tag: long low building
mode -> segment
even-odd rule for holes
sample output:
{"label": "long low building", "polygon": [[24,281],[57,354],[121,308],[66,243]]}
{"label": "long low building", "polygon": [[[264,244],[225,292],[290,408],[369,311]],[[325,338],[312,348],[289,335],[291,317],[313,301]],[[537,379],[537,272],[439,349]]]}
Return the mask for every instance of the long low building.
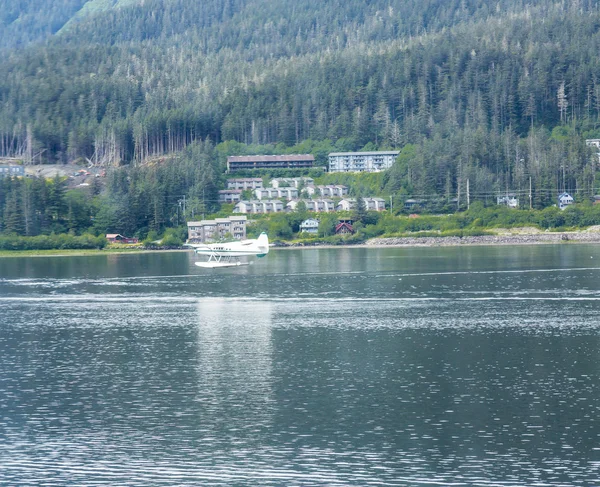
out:
{"label": "long low building", "polygon": [[232,172],[239,170],[270,169],[301,169],[312,168],[314,164],[314,156],[309,154],[296,154],[292,155],[265,155],[243,156],[229,156],[227,159],[227,171]]}

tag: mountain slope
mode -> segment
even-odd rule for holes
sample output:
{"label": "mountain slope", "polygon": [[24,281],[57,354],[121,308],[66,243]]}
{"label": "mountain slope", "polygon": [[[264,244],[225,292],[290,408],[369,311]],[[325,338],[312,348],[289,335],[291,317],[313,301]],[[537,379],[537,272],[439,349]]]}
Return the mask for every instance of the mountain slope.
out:
{"label": "mountain slope", "polygon": [[82,7],[87,0],[46,0],[42,2],[38,0],[5,0],[0,9],[0,49],[21,48],[31,43],[47,40],[56,34]]}
{"label": "mountain slope", "polygon": [[[557,166],[568,153],[573,167],[562,173],[562,185],[593,185],[595,176],[578,133],[597,128],[600,111],[599,57],[600,47],[600,16],[596,1],[584,0],[573,6],[542,0],[528,2],[501,0],[492,7],[484,0],[418,0],[330,1],[209,0],[201,2],[178,0],[146,0],[142,2],[92,2],[48,43],[9,53],[5,66],[6,76],[0,80],[0,156],[28,151],[48,161],[88,158],[111,163],[124,162],[182,149],[193,140],[209,138],[216,142],[231,139],[254,144],[281,143],[292,145],[308,139],[332,139],[340,148],[420,146],[408,168],[399,174],[411,188],[440,193],[461,185],[469,173],[482,188],[501,187],[514,180],[523,185],[531,173],[546,185],[558,185]],[[543,128],[567,131],[554,137],[563,145],[550,148]],[[527,137],[541,137],[537,144],[518,140]],[[543,158],[534,154],[548,148]]]}

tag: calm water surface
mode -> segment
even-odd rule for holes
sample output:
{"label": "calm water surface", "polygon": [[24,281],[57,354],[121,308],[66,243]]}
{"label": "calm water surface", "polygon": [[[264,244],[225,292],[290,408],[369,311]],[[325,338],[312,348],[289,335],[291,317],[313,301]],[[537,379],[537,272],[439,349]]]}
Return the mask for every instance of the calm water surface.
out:
{"label": "calm water surface", "polygon": [[274,251],[254,265],[233,269],[209,270],[196,267],[191,253],[0,259],[0,486],[31,486],[587,486],[600,486],[600,246],[568,245],[410,249],[323,249]]}

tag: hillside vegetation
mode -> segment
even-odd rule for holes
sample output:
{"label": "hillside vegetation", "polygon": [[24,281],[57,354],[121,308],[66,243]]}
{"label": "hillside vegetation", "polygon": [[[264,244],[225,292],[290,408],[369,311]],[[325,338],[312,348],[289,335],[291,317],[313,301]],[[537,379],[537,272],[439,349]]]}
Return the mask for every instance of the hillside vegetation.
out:
{"label": "hillside vegetation", "polygon": [[[472,199],[491,200],[499,191],[517,193],[525,203],[531,187],[533,207],[540,208],[553,204],[559,191],[571,191],[579,202],[598,192],[598,156],[584,144],[586,138],[600,137],[600,65],[600,12],[597,1],[501,0],[492,3],[482,0],[346,0],[206,0],[198,3],[185,0],[48,0],[47,10],[37,12],[34,1],[8,0],[0,16],[0,53],[3,59],[3,75],[0,79],[0,155],[41,163],[87,161],[111,167],[140,165],[134,172],[145,176],[120,176],[117,168],[108,187],[110,202],[134,198],[140,190],[135,185],[143,178],[157,215],[145,221],[151,227],[169,225],[165,207],[181,195],[207,202],[222,178],[223,158],[233,146],[242,152],[267,147],[275,153],[314,148],[321,163],[326,150],[401,149],[398,163],[384,176],[380,195],[453,198],[469,191]],[[164,184],[156,166],[143,170],[145,161],[175,154],[186,159],[197,152],[200,145],[203,161],[190,160],[186,174],[174,174],[177,184]],[[19,195],[15,204],[23,206],[24,196]]]}

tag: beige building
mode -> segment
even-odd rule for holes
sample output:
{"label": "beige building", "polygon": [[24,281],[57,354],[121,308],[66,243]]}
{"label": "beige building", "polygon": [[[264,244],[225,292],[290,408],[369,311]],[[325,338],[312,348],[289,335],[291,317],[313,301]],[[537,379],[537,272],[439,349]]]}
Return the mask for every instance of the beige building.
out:
{"label": "beige building", "polygon": [[190,221],[187,223],[188,227],[188,241],[204,243],[222,240],[225,236],[229,235],[235,239],[242,240],[246,238],[246,232],[247,216],[231,216],[227,218],[219,218],[212,220]]}

